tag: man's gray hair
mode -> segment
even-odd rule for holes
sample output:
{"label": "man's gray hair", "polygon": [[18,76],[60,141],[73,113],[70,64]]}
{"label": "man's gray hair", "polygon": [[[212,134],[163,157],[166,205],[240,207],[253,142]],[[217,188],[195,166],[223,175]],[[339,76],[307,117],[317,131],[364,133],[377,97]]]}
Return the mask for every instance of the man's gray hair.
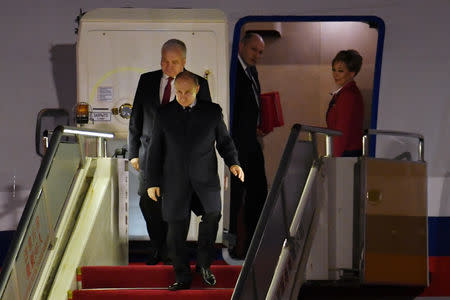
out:
{"label": "man's gray hair", "polygon": [[184,58],[186,58],[186,54],[187,50],[186,49],[186,45],[181,40],[175,39],[170,39],[164,43],[161,49],[161,53],[165,51],[172,50],[176,49],[182,52],[183,59]]}

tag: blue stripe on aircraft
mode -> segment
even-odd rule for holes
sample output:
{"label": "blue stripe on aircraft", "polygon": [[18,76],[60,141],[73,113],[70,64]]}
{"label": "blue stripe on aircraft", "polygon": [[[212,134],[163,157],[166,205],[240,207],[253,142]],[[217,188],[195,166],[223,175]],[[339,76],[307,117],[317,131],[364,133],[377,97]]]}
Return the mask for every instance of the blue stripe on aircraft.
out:
{"label": "blue stripe on aircraft", "polygon": [[428,217],[429,250],[429,256],[450,256],[450,217]]}
{"label": "blue stripe on aircraft", "polygon": [[0,231],[0,268],[2,267],[4,259],[5,259],[10,245],[12,240],[14,236],[15,231]]}

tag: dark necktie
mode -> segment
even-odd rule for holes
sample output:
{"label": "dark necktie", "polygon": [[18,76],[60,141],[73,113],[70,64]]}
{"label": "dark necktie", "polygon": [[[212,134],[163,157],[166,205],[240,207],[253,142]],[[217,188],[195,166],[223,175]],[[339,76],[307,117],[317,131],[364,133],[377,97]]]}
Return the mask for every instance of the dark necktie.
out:
{"label": "dark necktie", "polygon": [[173,79],[172,77],[168,77],[168,80],[164,90],[163,98],[161,104],[161,105],[165,105],[165,104],[169,103],[171,94],[171,83]]}
{"label": "dark necktie", "polygon": [[260,90],[259,82],[257,80],[258,77],[257,72],[255,67],[250,67],[250,66],[246,68],[246,70],[247,74],[250,79],[252,83],[252,89],[254,93],[256,102],[258,107],[257,125],[258,127],[261,123],[261,118],[260,111],[261,107]]}
{"label": "dark necktie", "polygon": [[260,92],[260,88],[258,78],[258,73],[255,67],[253,66],[249,67],[247,67],[247,73],[252,81],[253,85],[254,85],[255,89],[259,96]]}
{"label": "dark necktie", "polygon": [[185,107],[184,107],[183,111],[186,112],[190,112],[192,108],[189,106]]}

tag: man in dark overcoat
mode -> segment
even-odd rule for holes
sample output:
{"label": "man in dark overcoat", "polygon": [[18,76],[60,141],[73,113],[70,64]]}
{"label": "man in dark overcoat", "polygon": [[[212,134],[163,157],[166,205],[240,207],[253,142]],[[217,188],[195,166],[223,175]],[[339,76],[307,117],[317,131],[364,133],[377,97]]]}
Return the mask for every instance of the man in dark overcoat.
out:
{"label": "man in dark overcoat", "polygon": [[[256,65],[263,54],[265,46],[263,39],[258,33],[247,32],[239,43],[239,48],[234,95],[232,129],[232,136],[238,152],[238,157],[246,176],[246,182],[241,182],[235,178],[231,179],[230,226],[229,230],[231,234],[238,234],[237,226],[239,209],[244,205],[244,223],[246,227],[246,237],[244,247],[236,247],[230,254],[236,258],[243,258],[250,243],[255,230],[267,196],[268,188],[266,179],[263,153],[259,138],[265,135],[259,129],[261,118],[261,107],[260,94],[261,90]],[[239,253],[239,248],[244,249],[244,253]],[[238,242],[242,239],[238,237]]]}
{"label": "man in dark overcoat", "polygon": [[[147,187],[143,183],[144,174],[140,167],[140,163],[143,167],[147,158],[146,150],[150,144],[152,137],[154,119],[157,108],[174,100],[175,96],[174,79],[178,73],[183,72],[186,62],[186,47],[184,43],[177,39],[170,39],[164,43],[161,49],[161,69],[155,71],[144,73],[140,77],[134,100],[129,126],[129,157],[130,163],[139,173],[139,186],[138,193],[140,197],[139,205],[147,226],[151,246],[149,258],[146,263],[150,265],[157,264],[160,260],[168,264],[166,244],[167,225],[163,220],[161,214],[161,202],[154,202],[149,199],[146,191]],[[197,97],[202,100],[211,101],[208,83],[204,78],[196,75],[199,82],[200,88]]]}
{"label": "man in dark overcoat", "polygon": [[[189,227],[191,209],[193,205],[200,206],[202,219],[199,225],[198,242],[197,269],[201,274],[204,281],[207,285],[215,285],[216,280],[210,269],[214,252],[214,245],[221,216],[221,207],[220,186],[215,147],[229,168],[231,173],[243,181],[244,174],[239,164],[236,148],[224,122],[221,107],[217,104],[200,100],[196,97],[200,87],[194,74],[185,71],[177,75],[175,82],[176,100],[159,109],[155,119],[153,138],[149,152],[149,160],[146,171],[149,197],[158,203],[162,197],[162,213],[164,220],[168,222],[168,230],[167,243],[169,251],[169,255],[172,260],[176,276],[176,282],[170,286],[169,290],[189,289],[192,278],[186,244],[186,240]],[[192,203],[192,193],[198,194],[199,203]]]}

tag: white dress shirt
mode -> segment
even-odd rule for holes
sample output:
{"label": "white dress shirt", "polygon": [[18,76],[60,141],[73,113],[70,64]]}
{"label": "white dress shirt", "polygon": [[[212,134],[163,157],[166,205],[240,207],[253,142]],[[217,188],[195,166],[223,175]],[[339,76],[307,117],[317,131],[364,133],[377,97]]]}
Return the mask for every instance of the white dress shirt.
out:
{"label": "white dress shirt", "polygon": [[[167,84],[169,76],[163,73],[160,84],[160,104],[162,101],[163,97],[165,88]],[[175,99],[175,92],[174,81],[176,80],[172,80],[171,85],[171,91],[170,98],[169,102]]]}

